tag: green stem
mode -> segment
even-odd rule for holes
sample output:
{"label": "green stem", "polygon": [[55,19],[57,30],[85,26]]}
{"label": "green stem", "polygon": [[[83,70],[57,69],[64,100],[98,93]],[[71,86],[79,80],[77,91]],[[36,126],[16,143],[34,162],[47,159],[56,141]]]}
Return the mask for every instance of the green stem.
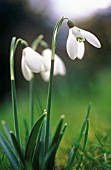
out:
{"label": "green stem", "polygon": [[30,100],[29,103],[30,107],[29,105],[30,109],[30,131],[32,129],[34,122],[34,95],[33,97],[34,91],[34,77],[30,80],[29,85],[29,95],[30,93],[29,100]]}
{"label": "green stem", "polygon": [[[30,114],[30,131],[32,129],[34,122],[34,75],[33,73],[33,78],[30,80],[29,85],[29,100]],[[33,50],[36,50],[38,46],[43,40],[41,39],[43,39],[43,35],[39,35],[33,42],[31,46]]]}
{"label": "green stem", "polygon": [[10,51],[10,72],[11,82],[11,86],[12,102],[13,113],[14,121],[14,126],[17,139],[20,145],[20,136],[19,127],[18,118],[17,103],[16,91],[15,82],[14,67],[14,57],[17,46],[19,43],[20,41],[23,45],[27,46],[27,45],[26,41],[22,40],[21,38],[17,39],[17,42],[16,39],[17,38],[13,37],[11,42]]}
{"label": "green stem", "polygon": [[17,139],[19,144],[20,144],[20,135],[19,130],[18,117],[17,105],[17,101],[16,98],[17,100],[16,95],[16,91],[15,84],[15,80],[11,80],[11,86],[12,100],[13,113],[14,117],[14,126]]}
{"label": "green stem", "polygon": [[54,65],[54,60],[51,60],[51,66],[50,73],[50,77],[48,89],[48,94],[47,101],[48,99],[47,104],[47,110],[46,108],[47,112],[46,127],[46,152],[49,146],[50,134],[50,117],[51,103],[51,98],[52,94],[51,96],[52,92],[52,81],[53,77]]}
{"label": "green stem", "polygon": [[61,28],[62,22],[65,20],[63,19],[68,19],[63,17],[57,22],[57,23],[55,27],[53,32],[52,43],[52,47],[51,62],[50,76],[48,88],[47,104],[46,108],[47,112],[46,125],[46,139],[45,148],[47,153],[48,147],[49,149],[50,139],[50,118],[51,104],[52,88],[53,73],[54,69],[54,59],[56,47],[57,41],[57,36],[59,32],[60,26]]}

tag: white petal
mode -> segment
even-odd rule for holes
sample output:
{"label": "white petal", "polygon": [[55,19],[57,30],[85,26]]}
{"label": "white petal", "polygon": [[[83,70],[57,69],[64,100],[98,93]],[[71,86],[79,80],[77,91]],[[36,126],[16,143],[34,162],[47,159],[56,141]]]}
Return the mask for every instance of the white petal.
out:
{"label": "white petal", "polygon": [[31,80],[33,76],[32,72],[28,67],[25,62],[24,57],[23,55],[21,62],[21,65],[22,73],[24,77],[27,81],[30,81]]}
{"label": "white petal", "polygon": [[55,55],[55,60],[54,71],[54,75],[58,75],[58,74],[63,76],[66,75],[66,67],[64,63],[61,58],[57,55]]}
{"label": "white petal", "polygon": [[34,51],[34,50],[29,47],[28,47],[23,50],[23,54],[25,61],[26,64],[32,72],[38,73],[44,70],[45,69],[43,64],[43,60],[42,56],[38,53]]}
{"label": "white petal", "polygon": [[50,70],[51,62],[51,50],[50,49],[46,49],[42,51],[42,55],[44,59],[44,64],[47,72],[48,71]]}
{"label": "white petal", "polygon": [[50,71],[45,71],[47,72],[40,72],[40,74],[44,81],[48,82],[49,81]]}
{"label": "white petal", "polygon": [[87,31],[80,29],[81,33],[83,36],[89,43],[98,48],[101,48],[101,46],[100,42],[97,37],[93,34]]}
{"label": "white petal", "polygon": [[73,60],[77,57],[77,52],[78,48],[76,39],[74,35],[72,33],[72,29],[69,29],[69,34],[66,45],[67,52],[70,58]]}
{"label": "white petal", "polygon": [[82,59],[84,55],[85,49],[84,42],[78,42],[78,49],[77,58]]}
{"label": "white petal", "polygon": [[[51,59],[51,50],[49,49],[45,49],[45,51],[44,49],[42,53],[44,60],[45,66],[47,67],[47,71],[43,72],[40,73],[42,78],[45,80],[43,81],[48,81],[49,79],[50,73]],[[59,75],[57,74],[64,76],[66,73],[66,69],[65,65],[62,60],[59,56],[55,54],[54,59],[54,73],[52,74],[57,75]]]}
{"label": "white petal", "polygon": [[[55,55],[54,60],[55,58],[54,63],[54,75],[60,74],[61,75],[65,75],[66,73],[66,69],[65,65],[60,57],[56,54]],[[52,53],[50,49],[47,49],[43,50],[42,54],[44,58],[45,67],[47,67],[47,71],[50,71],[51,61],[51,53]]]}

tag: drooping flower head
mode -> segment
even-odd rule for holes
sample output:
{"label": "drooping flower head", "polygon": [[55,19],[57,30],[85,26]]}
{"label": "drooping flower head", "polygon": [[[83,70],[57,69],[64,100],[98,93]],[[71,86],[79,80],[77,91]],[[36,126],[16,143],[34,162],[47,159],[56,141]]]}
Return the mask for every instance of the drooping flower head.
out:
{"label": "drooping flower head", "polygon": [[[42,55],[44,59],[44,63],[47,70],[48,71],[44,71],[40,72],[41,75],[44,81],[48,81],[49,79],[50,73],[51,59],[51,50],[49,49],[45,49],[44,51],[43,49]],[[66,73],[66,68],[64,63],[60,57],[56,54],[55,53],[54,60],[54,74],[53,72],[54,76],[59,75],[60,75],[64,76]]]}
{"label": "drooping flower head", "polygon": [[32,72],[36,73],[40,73],[41,71],[45,71],[46,69],[44,63],[43,58],[39,53],[35,52],[32,48],[28,47],[24,48],[26,49],[23,49],[22,55],[21,66],[23,75],[26,80],[30,81],[33,76],[33,73]]}
{"label": "drooping flower head", "polygon": [[[49,79],[50,74],[51,58],[51,51],[52,50],[48,49],[43,50],[42,55],[41,55],[35,51],[31,48],[29,47],[27,47],[23,50],[22,55],[21,66],[23,75],[26,80],[29,81],[32,79],[33,75],[33,73],[40,73],[42,78],[43,78],[44,81],[48,81]],[[54,65],[54,75],[62,75],[62,76],[66,74],[66,69],[65,65],[61,59],[58,55],[55,55],[55,60],[54,58],[55,62],[54,60],[55,64]]]}
{"label": "drooping flower head", "polygon": [[100,42],[96,36],[89,32],[79,28],[72,25],[71,24],[71,28],[69,28],[69,34],[66,45],[67,52],[70,58],[73,60],[76,58],[82,59],[84,55],[85,49],[84,42],[86,39],[89,43],[97,48],[100,48],[101,46]]}

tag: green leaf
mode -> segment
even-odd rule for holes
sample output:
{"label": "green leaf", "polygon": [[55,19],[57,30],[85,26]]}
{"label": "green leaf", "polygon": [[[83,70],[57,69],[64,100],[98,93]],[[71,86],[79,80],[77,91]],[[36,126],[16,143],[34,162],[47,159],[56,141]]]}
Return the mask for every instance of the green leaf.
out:
{"label": "green leaf", "polygon": [[57,140],[60,134],[62,127],[64,119],[64,115],[62,115],[60,120],[58,124],[55,132],[54,135],[51,145],[53,145]]}
{"label": "green leaf", "polygon": [[36,140],[39,133],[40,128],[43,120],[46,115],[47,114],[43,114],[37,121],[32,129],[32,130],[29,137],[26,148],[25,157],[25,158],[27,161],[31,161],[34,153],[34,149],[36,144]]}
{"label": "green leaf", "polygon": [[21,161],[24,166],[24,156],[21,149],[19,144],[13,132],[11,130],[10,132],[11,138],[13,142],[13,144],[16,150]]}
{"label": "green leaf", "polygon": [[[61,141],[64,134],[65,130],[67,126],[67,124],[65,124],[63,129],[62,130],[59,134],[57,138],[56,137],[56,141],[54,141],[53,145],[52,143],[49,149],[48,150],[46,155],[41,169],[44,170],[48,170],[46,169],[51,170],[55,167],[54,166],[55,156],[59,147]],[[58,127],[57,128],[58,130]]]}
{"label": "green leaf", "polygon": [[[40,152],[42,147],[41,146],[40,135],[41,137],[41,131],[38,138],[37,144],[35,148],[34,154],[33,155],[32,166],[34,170],[36,169],[40,169],[40,162],[39,164],[40,158]],[[43,160],[42,159],[42,161],[43,161]]]}
{"label": "green leaf", "polygon": [[25,161],[25,170],[33,170],[32,167],[29,162]]}
{"label": "green leaf", "polygon": [[11,144],[12,144],[12,142],[10,134],[10,130],[5,121],[2,121],[2,126],[7,137]]}
{"label": "green leaf", "polygon": [[46,119],[45,117],[43,124],[41,133],[40,142],[40,147],[39,160],[39,165],[41,169],[43,162],[45,155],[45,147],[46,133]]}
{"label": "green leaf", "polygon": [[2,134],[1,132],[0,134],[0,145],[1,145],[9,160],[13,169],[15,170],[19,170],[19,163],[17,158],[15,154],[13,149],[6,139]]}
{"label": "green leaf", "polygon": [[15,80],[11,80],[11,86],[12,100],[13,116],[14,118],[14,126],[17,139],[20,145],[20,133],[19,128],[18,115],[17,103],[16,90],[15,84]]}
{"label": "green leaf", "polygon": [[[43,160],[45,156],[45,136],[46,132],[45,134],[46,128],[45,130],[46,124],[46,118],[44,118],[44,120],[41,130],[40,128],[39,136],[38,137],[36,146],[34,151],[32,163],[32,166],[34,170],[37,169],[41,169],[41,165],[43,164]],[[45,115],[46,113],[46,111],[44,110]]]}
{"label": "green leaf", "polygon": [[24,121],[25,133],[25,144],[26,146],[27,142],[29,135],[29,129],[28,124],[25,118],[24,120],[23,123]]}

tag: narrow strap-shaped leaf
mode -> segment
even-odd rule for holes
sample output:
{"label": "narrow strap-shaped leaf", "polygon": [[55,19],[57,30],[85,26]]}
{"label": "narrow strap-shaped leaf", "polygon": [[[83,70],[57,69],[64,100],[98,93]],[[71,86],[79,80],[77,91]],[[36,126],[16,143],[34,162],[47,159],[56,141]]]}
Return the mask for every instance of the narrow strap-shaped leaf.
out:
{"label": "narrow strap-shaped leaf", "polygon": [[2,126],[7,137],[11,144],[12,144],[12,142],[10,134],[10,129],[7,125],[5,121],[2,121]]}
{"label": "narrow strap-shaped leaf", "polygon": [[46,119],[45,117],[43,124],[41,132],[40,143],[41,143],[40,147],[39,160],[39,165],[41,169],[43,162],[45,155],[45,147],[46,133]]}
{"label": "narrow strap-shaped leaf", "polygon": [[58,144],[55,149],[55,153],[54,151],[53,154],[51,158],[50,166],[50,170],[52,170],[54,166],[55,157],[58,149],[61,141],[66,129],[67,125],[67,124],[66,122],[61,132],[60,133],[58,141]]}
{"label": "narrow strap-shaped leaf", "polygon": [[52,170],[54,166],[54,162],[56,153],[58,149],[63,136],[66,128],[67,126],[67,124],[65,124],[63,129],[60,133],[57,139],[58,140],[54,142],[52,146],[51,144],[51,146],[48,150],[43,163],[41,170],[48,170],[46,169],[51,170]]}
{"label": "narrow strap-shaped leaf", "polygon": [[24,120],[23,123],[24,121],[25,133],[25,146],[26,146],[29,135],[29,129],[28,124],[25,118]]}
{"label": "narrow strap-shaped leaf", "polygon": [[60,134],[62,127],[64,119],[64,115],[62,115],[60,120],[58,124],[55,132],[54,135],[51,145],[53,145],[57,140]]}
{"label": "narrow strap-shaped leaf", "polygon": [[15,80],[11,80],[11,86],[12,100],[12,106],[13,110],[14,122],[14,126],[17,139],[20,144],[20,133],[19,128],[18,115],[17,103],[16,90],[15,84]]}
{"label": "narrow strap-shaped leaf", "polygon": [[[45,152],[44,148],[41,147],[43,147],[41,139],[41,137],[43,129],[44,123],[43,123],[41,128],[39,132],[39,136],[38,137],[36,146],[34,151],[32,163],[32,166],[34,170],[37,169],[42,169],[40,167],[41,157],[40,153],[44,151],[43,155]],[[42,162],[43,164],[43,161],[44,157],[43,157]],[[45,120],[44,121],[45,123]]]}
{"label": "narrow strap-shaped leaf", "polygon": [[17,158],[14,152],[12,147],[11,146],[7,141],[5,137],[0,133],[0,145],[1,145],[9,160],[13,169],[15,170],[19,170],[19,163]]}
{"label": "narrow strap-shaped leaf", "polygon": [[29,162],[25,161],[25,170],[33,170],[31,164]]}
{"label": "narrow strap-shaped leaf", "polygon": [[46,115],[47,114],[43,114],[37,121],[32,129],[32,130],[29,137],[26,148],[25,157],[25,158],[27,161],[31,161],[33,153],[34,153],[34,150],[36,142],[37,137],[41,126],[43,120]]}
{"label": "narrow strap-shaped leaf", "polygon": [[49,153],[46,153],[46,157],[45,160],[46,158],[46,163],[43,163],[47,165],[44,165],[44,167],[47,166],[45,167],[50,167],[50,169],[53,169],[55,156],[61,140],[67,125],[66,123],[63,129],[64,130],[61,130],[62,128],[63,123],[64,119],[64,115],[62,115],[60,120],[57,126],[56,130],[54,134],[53,139],[50,146],[48,151],[47,152]]}
{"label": "narrow strap-shaped leaf", "polygon": [[10,132],[11,138],[13,142],[13,144],[16,150],[21,161],[24,166],[24,156],[21,149],[19,144],[13,132],[11,130]]}
{"label": "narrow strap-shaped leaf", "polygon": [[[40,140],[38,140],[37,145],[35,149],[35,151],[33,157],[32,166],[34,170],[37,169],[37,170],[40,169],[40,162],[39,164],[40,154],[41,144]],[[43,161],[43,160],[42,159],[42,161]]]}

